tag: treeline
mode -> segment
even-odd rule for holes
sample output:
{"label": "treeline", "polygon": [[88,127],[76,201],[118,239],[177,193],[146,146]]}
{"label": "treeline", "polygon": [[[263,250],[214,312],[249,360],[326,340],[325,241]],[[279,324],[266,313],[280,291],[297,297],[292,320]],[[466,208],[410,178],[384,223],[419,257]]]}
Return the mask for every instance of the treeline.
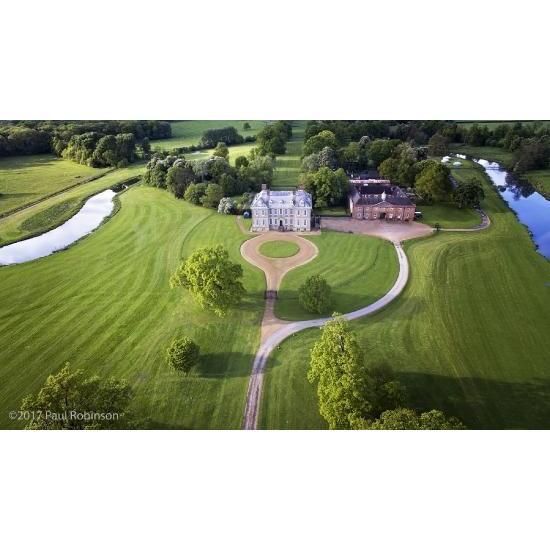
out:
{"label": "treeline", "polygon": [[[171,138],[171,127],[169,122],[163,121],[0,121],[0,157],[22,155],[53,153],[61,157],[71,142],[73,149],[78,140],[74,137],[89,134],[84,140],[87,144],[88,149],[92,140],[96,144],[102,138],[108,136],[132,135],[135,143],[150,139]],[[89,154],[80,153],[76,155],[89,161],[93,156],[93,151]],[[121,140],[126,142],[129,138],[119,138],[119,143]],[[70,152],[68,158],[72,157],[75,153]],[[108,164],[109,167],[117,164]],[[81,144],[76,147],[80,148]]]}
{"label": "treeline", "polygon": [[237,132],[236,128],[231,126],[217,129],[208,129],[203,132],[200,143],[202,148],[211,148],[215,147],[217,143],[222,142],[228,145],[242,144],[245,140],[245,138]]}
{"label": "treeline", "polygon": [[[211,158],[199,160],[187,160],[183,155],[155,154],[148,163],[143,178],[145,184],[169,190],[177,198],[183,198],[191,203],[217,209],[222,198],[241,195],[241,200],[236,201],[236,208],[245,209],[251,197],[250,193],[259,191],[264,183],[269,185],[273,178],[273,162],[271,158],[260,154],[256,148],[252,150],[248,156],[238,156],[235,161],[235,166],[231,166],[228,160],[228,150],[225,144],[219,142]],[[229,213],[230,208],[224,207],[224,212]]]}
{"label": "treeline", "polygon": [[83,164],[94,167],[107,167],[112,166],[122,168],[135,161],[136,149],[136,143],[135,136],[131,133],[112,135],[103,135],[96,132],[89,132],[72,136],[67,144],[59,140],[56,135],[53,139],[53,148],[56,153],[64,158]]}
{"label": "treeline", "polygon": [[[424,202],[440,202],[455,201],[460,207],[469,206],[477,206],[483,198],[483,189],[474,182],[459,185],[453,190],[449,168],[439,162],[427,159],[427,153],[439,133],[434,133],[428,141],[428,148],[415,145],[411,139],[407,141],[389,137],[374,139],[367,135],[360,136],[357,141],[349,141],[350,128],[365,130],[371,123],[351,123],[339,122],[330,124],[339,134],[325,128],[312,135],[311,129],[324,128],[318,122],[308,126],[308,139],[304,142],[300,181],[305,190],[311,193],[316,208],[322,208],[344,204],[349,192],[349,177],[358,175],[363,171],[369,169],[377,169],[381,177],[389,179],[394,183],[407,188]],[[430,130],[436,130],[435,126],[430,126]]]}

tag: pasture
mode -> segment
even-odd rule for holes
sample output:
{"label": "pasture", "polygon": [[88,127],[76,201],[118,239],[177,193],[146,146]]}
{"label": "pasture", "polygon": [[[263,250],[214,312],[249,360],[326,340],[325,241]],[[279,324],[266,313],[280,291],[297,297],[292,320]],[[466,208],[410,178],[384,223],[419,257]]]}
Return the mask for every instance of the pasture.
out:
{"label": "pasture", "polygon": [[[19,428],[7,416],[8,410],[17,409],[23,397],[41,387],[47,375],[60,369],[66,361],[91,373],[127,378],[135,392],[133,408],[138,418],[150,418],[150,426],[158,428],[239,428],[253,355],[257,349],[263,306],[264,277],[262,273],[240,258],[239,246],[246,237],[240,232],[234,218],[178,200],[165,191],[139,185],[120,195],[121,209],[113,218],[88,237],[66,250],[36,261],[0,268],[0,316],[3,329],[0,334],[0,428]],[[186,290],[169,288],[168,281],[181,259],[199,247],[219,243],[227,247],[232,258],[243,265],[246,297],[240,308],[222,319],[201,310]],[[176,336],[191,336],[201,347],[201,361],[189,377],[170,371],[165,363],[164,354],[169,341]]]}
{"label": "pasture", "polygon": [[481,217],[473,208],[466,208],[460,209],[455,204],[449,203],[436,203],[428,205],[417,205],[417,210],[422,212],[422,218],[418,221],[434,227],[436,223],[439,223],[441,228],[471,228],[477,226],[481,221]]}
{"label": "pasture", "polygon": [[299,303],[298,290],[310,275],[320,275],[324,276],[332,289],[332,311],[344,313],[363,307],[375,301],[388,291],[395,281],[398,271],[398,263],[394,248],[390,242],[373,237],[329,231],[325,230],[321,235],[308,238],[319,248],[319,255],[312,261],[287,273],[282,281],[275,306],[275,315],[281,319],[294,320],[312,319],[321,316],[306,312]]}
{"label": "pasture", "polygon": [[115,170],[99,178],[70,189],[53,197],[48,198],[36,204],[0,219],[0,246],[11,242],[39,234],[54,228],[73,216],[81,207],[83,203],[87,198],[120,182],[143,173],[145,169],[144,163],[137,163],[125,168]]}
{"label": "pasture", "polygon": [[[151,145],[152,149],[169,149],[186,146],[198,145],[205,130],[216,128],[221,128],[231,126],[235,127],[239,134],[244,137],[256,135],[261,129],[265,125],[266,121],[250,120],[190,120],[184,121],[171,122],[172,138],[151,141]],[[243,125],[248,122],[251,127],[249,130],[244,130]]]}
{"label": "pasture", "polygon": [[[550,315],[550,263],[537,253],[525,228],[521,226],[478,168],[476,176],[482,181],[487,195],[483,207],[493,222],[485,231],[470,233],[443,233],[404,244],[411,264],[411,277],[403,294],[383,311],[353,323],[369,364],[388,363],[408,390],[410,405],[422,410],[438,408],[457,416],[471,428],[548,428],[550,415]],[[319,335],[318,329],[296,335],[284,342],[271,358],[265,378],[260,425],[264,428],[303,428],[316,429],[326,427],[317,410],[316,390],[306,379],[310,349]]]}
{"label": "pasture", "polygon": [[91,177],[103,174],[108,169],[101,169],[93,168],[51,155],[46,154],[4,158],[0,159],[0,214],[8,212],[39,200],[49,195],[53,194],[80,183]]}

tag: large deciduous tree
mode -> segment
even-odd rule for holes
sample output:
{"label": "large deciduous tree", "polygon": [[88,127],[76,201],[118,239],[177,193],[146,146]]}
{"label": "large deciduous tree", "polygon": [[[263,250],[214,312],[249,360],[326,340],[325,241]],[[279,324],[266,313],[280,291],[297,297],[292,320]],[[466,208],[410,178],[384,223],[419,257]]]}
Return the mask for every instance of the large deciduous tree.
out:
{"label": "large deciduous tree", "polygon": [[419,413],[411,409],[403,408],[384,411],[380,417],[370,424],[366,423],[359,427],[375,430],[452,430],[465,429],[464,424],[454,417],[446,417],[443,412],[436,410],[432,410],[427,412]]}
{"label": "large deciduous tree", "polygon": [[192,368],[194,366],[198,363],[200,354],[200,348],[190,337],[184,337],[182,338],[177,338],[172,341],[166,352],[166,361],[171,368],[188,374]]}
{"label": "large deciduous tree", "polygon": [[428,144],[428,154],[432,156],[442,156],[447,155],[448,151],[448,138],[437,132],[429,139]]}
{"label": "large deciduous tree", "polygon": [[298,292],[299,302],[306,311],[319,314],[328,313],[330,309],[332,301],[331,294],[331,288],[325,278],[320,275],[314,275],[307,278],[305,282],[300,287]]}
{"label": "large deciduous tree", "polygon": [[317,172],[305,173],[302,177],[302,182],[306,191],[312,194],[315,206],[320,208],[341,203],[349,189],[349,183],[348,178],[344,170],[340,169],[333,171],[326,167],[321,167]]}
{"label": "large deciduous tree", "polygon": [[243,274],[241,265],[230,261],[228,251],[220,245],[213,247],[198,248],[188,259],[184,260],[170,279],[171,288],[182,287],[190,291],[199,304],[205,309],[212,310],[217,316],[224,316],[229,309],[238,305],[244,294],[244,288],[241,281]]}
{"label": "large deciduous tree", "polygon": [[453,201],[457,204],[459,208],[470,207],[478,207],[485,196],[484,190],[477,180],[472,178],[467,181],[459,183],[458,185],[452,194]]}
{"label": "large deciduous tree", "polygon": [[310,367],[307,376],[311,383],[317,382],[317,390],[320,414],[327,422],[331,429],[350,429],[356,419],[368,417],[371,407],[366,398],[368,387],[368,378],[363,356],[356,338],[350,329],[349,324],[344,318],[337,316],[323,327],[321,338],[315,344],[311,352]]}
{"label": "large deciduous tree", "polygon": [[315,135],[309,138],[305,143],[303,149],[304,157],[313,153],[318,153],[322,151],[326,146],[334,150],[338,149],[339,145],[338,141],[335,135],[332,131],[328,130],[323,130]]}
{"label": "large deciduous tree", "polygon": [[450,178],[450,172],[447,166],[439,163],[428,164],[416,178],[415,183],[417,191],[423,199],[429,202],[433,201],[437,202],[447,200],[452,190],[452,186]]}
{"label": "large deciduous tree", "polygon": [[21,410],[29,413],[29,421],[25,428],[32,429],[108,429],[128,427],[129,418],[128,410],[132,396],[131,388],[126,381],[110,378],[105,380],[96,375],[86,376],[83,370],[71,371],[70,364],[66,364],[58,373],[49,375],[44,385],[36,395],[29,395],[22,401]]}

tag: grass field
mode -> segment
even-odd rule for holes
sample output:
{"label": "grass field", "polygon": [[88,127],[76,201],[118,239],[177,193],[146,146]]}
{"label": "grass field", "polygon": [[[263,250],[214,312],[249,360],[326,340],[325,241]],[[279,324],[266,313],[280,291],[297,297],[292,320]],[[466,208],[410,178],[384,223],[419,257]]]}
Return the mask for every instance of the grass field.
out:
{"label": "grass field", "polygon": [[55,196],[44,200],[39,203],[10,215],[5,218],[0,219],[0,246],[8,243],[41,233],[59,225],[75,214],[88,197],[110,187],[119,182],[143,173],[145,169],[144,163],[136,163],[127,168],[117,170],[109,173],[96,180],[88,182]]}
{"label": "grass field", "polygon": [[[185,121],[171,122],[172,133],[172,137],[168,139],[156,140],[151,141],[152,149],[168,149],[199,144],[203,133],[206,129],[221,128],[231,126],[235,127],[239,134],[244,137],[249,136],[256,135],[266,123],[265,121],[251,120],[191,120]],[[247,121],[251,127],[249,130],[244,130],[243,126]]]}
{"label": "grass field", "polygon": [[269,241],[260,245],[259,251],[262,255],[273,258],[284,258],[293,256],[300,250],[299,246],[295,243],[287,241]]}
{"label": "grass field", "polygon": [[[352,323],[370,364],[387,361],[408,389],[410,405],[420,409],[439,408],[462,419],[471,428],[550,428],[550,422],[550,294],[550,263],[536,252],[528,234],[478,169],[476,174],[484,183],[487,196],[483,207],[492,219],[491,228],[475,233],[447,233],[406,243],[411,269],[410,281],[402,295],[386,309],[372,316]],[[286,340],[273,355],[265,378],[260,425],[264,428],[326,428],[317,411],[316,389],[305,380],[310,349],[319,335],[319,330],[310,330]]]}
{"label": "grass field", "polygon": [[334,207],[329,207],[321,209],[314,209],[314,215],[322,216],[337,217],[345,217],[349,216],[347,209],[343,206],[336,206]]}
{"label": "grass field", "polygon": [[305,121],[294,121],[292,129],[293,133],[291,140],[287,141],[286,148],[287,150],[285,154],[277,157],[275,164],[275,169],[274,178],[271,187],[274,189],[292,189],[297,186],[300,172],[301,160],[305,129]]}
{"label": "grass field", "polygon": [[388,291],[395,281],[398,271],[398,264],[393,245],[385,240],[359,235],[327,231],[323,231],[322,235],[308,238],[319,248],[319,255],[312,261],[287,273],[282,281],[275,307],[275,313],[279,318],[292,320],[311,319],[321,316],[305,312],[298,301],[298,289],[310,275],[321,274],[331,286],[333,299],[332,310],[341,313],[346,313],[372,303]]}
{"label": "grass field", "polygon": [[[493,120],[489,121],[459,121],[458,124],[465,127],[469,128],[475,123],[481,126],[487,126],[491,130],[495,129],[498,126],[502,124],[510,125],[514,125],[517,121],[513,120],[514,121],[504,121],[506,120],[496,121]],[[535,122],[533,121],[518,121],[523,123],[523,124]],[[550,125],[550,121],[543,121],[546,125]]]}
{"label": "grass field", "polygon": [[[121,196],[121,210],[96,232],[67,250],[37,261],[0,269],[1,332],[0,337],[0,428],[21,428],[8,420],[7,411],[17,409],[23,396],[38,389],[49,373],[56,371],[67,361],[90,372],[127,378],[135,391],[134,408],[139,417],[149,417],[155,428],[239,428],[252,359],[259,342],[259,330],[263,307],[264,279],[262,273],[240,258],[239,247],[245,236],[240,233],[234,219],[175,199],[165,191],[138,185]],[[180,260],[198,247],[219,243],[228,248],[232,258],[243,265],[246,297],[241,307],[222,319],[202,311],[184,289],[169,289],[168,279]],[[190,377],[171,372],[164,363],[164,353],[169,342],[175,335],[190,335],[201,347],[201,362]]]}
{"label": "grass field", "polygon": [[106,169],[96,169],[51,155],[32,155],[28,156],[13,157],[0,159],[0,214],[34,202],[48,195],[52,194],[79,183],[87,178],[105,173]]}
{"label": "grass field", "polygon": [[481,221],[481,217],[474,209],[468,208],[461,209],[451,203],[438,203],[440,204],[422,205],[417,205],[417,210],[421,211],[423,216],[419,221],[433,227],[438,222],[442,228],[471,228],[479,225]]}

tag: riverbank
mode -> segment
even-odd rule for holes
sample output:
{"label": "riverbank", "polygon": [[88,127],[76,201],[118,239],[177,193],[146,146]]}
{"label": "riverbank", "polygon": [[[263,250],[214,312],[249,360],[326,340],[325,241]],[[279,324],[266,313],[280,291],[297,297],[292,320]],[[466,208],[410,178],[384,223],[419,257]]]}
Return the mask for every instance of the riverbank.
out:
{"label": "riverbank", "polygon": [[450,146],[449,151],[452,153],[464,154],[476,158],[482,158],[490,161],[499,163],[502,167],[511,172],[519,180],[525,180],[547,199],[550,200],[550,168],[546,169],[529,171],[521,174],[513,173],[512,167],[513,154],[510,152],[498,147],[478,147],[455,143]]}

